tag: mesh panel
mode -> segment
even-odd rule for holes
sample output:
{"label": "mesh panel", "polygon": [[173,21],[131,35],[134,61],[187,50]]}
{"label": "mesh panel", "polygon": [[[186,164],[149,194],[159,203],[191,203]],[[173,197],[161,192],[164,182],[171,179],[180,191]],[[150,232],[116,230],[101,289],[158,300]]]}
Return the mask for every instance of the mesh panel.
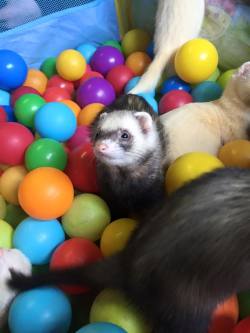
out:
{"label": "mesh panel", "polygon": [[14,28],[18,26],[35,20],[43,16],[46,16],[66,9],[84,5],[95,0],[0,0],[0,32],[2,32]]}

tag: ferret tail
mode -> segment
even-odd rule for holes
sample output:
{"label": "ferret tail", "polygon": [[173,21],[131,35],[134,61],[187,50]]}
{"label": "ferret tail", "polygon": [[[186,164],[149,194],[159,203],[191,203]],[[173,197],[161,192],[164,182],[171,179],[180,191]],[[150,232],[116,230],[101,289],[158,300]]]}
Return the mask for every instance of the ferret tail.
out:
{"label": "ferret tail", "polygon": [[48,272],[36,273],[29,276],[24,275],[14,270],[14,269],[10,271],[11,277],[7,283],[10,288],[18,291],[22,291],[44,286],[53,285],[82,285],[97,289],[111,288],[116,289],[122,289],[123,283],[123,276],[124,276],[121,263],[120,254],[80,267],[65,269],[52,270]]}

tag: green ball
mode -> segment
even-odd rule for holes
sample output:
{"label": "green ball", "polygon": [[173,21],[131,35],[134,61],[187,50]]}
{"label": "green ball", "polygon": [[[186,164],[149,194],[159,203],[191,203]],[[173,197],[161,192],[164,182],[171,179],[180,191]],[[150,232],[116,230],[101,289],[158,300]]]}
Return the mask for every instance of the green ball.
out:
{"label": "green ball", "polygon": [[107,41],[102,45],[106,45],[111,46],[116,48],[122,52],[122,48],[119,42],[115,40],[109,40]]}
{"label": "green ball", "polygon": [[221,72],[220,71],[218,67],[217,67],[213,74],[205,81],[211,81],[215,82],[219,77]]}
{"label": "green ball", "polygon": [[55,140],[47,138],[42,138],[35,141],[30,145],[26,151],[25,156],[25,164],[26,168],[30,171],[37,168],[42,167],[51,167],[63,170],[65,169],[67,162],[67,154],[62,144]]}
{"label": "green ball", "polygon": [[78,195],[74,198],[72,206],[62,218],[62,224],[64,229],[66,233],[69,237],[81,237],[86,238],[90,240],[95,241],[99,240],[105,228],[111,221],[111,217],[109,208],[103,199],[96,195],[86,193]]}
{"label": "green ball", "polygon": [[142,316],[120,292],[115,290],[105,289],[97,296],[91,308],[90,315],[90,322],[109,322],[117,325],[124,329],[126,332],[133,333],[150,333],[151,331],[149,325],[145,321]]}
{"label": "green ball", "polygon": [[41,96],[34,94],[25,94],[18,98],[15,104],[14,109],[15,115],[18,121],[19,122],[25,126],[32,128],[33,128],[34,122],[34,118],[35,114],[46,102]]}
{"label": "green ball", "polygon": [[56,65],[56,57],[49,57],[41,64],[40,69],[47,77],[48,79],[52,77],[53,75],[57,74]]}
{"label": "green ball", "polygon": [[226,86],[229,81],[236,70],[234,69],[230,69],[232,70],[229,70],[225,72],[221,75],[217,81],[224,90]]}
{"label": "green ball", "polygon": [[4,219],[6,215],[6,203],[2,195],[0,195],[0,219]]}
{"label": "green ball", "polygon": [[1,219],[0,220],[0,248],[6,248],[8,249],[12,247],[13,230],[12,226],[5,221]]}
{"label": "green ball", "polygon": [[29,216],[20,208],[22,207],[12,204],[8,204],[7,206],[5,220],[7,222],[14,228],[16,228],[18,224],[26,218]]}
{"label": "green ball", "polygon": [[125,55],[128,56],[133,53],[138,51],[145,52],[151,40],[150,36],[147,32],[140,29],[134,29],[129,31],[125,34],[125,35],[122,40],[122,48],[123,50]]}
{"label": "green ball", "polygon": [[238,294],[239,308],[239,314],[241,319],[243,319],[249,316],[250,316],[250,291],[246,291]]}

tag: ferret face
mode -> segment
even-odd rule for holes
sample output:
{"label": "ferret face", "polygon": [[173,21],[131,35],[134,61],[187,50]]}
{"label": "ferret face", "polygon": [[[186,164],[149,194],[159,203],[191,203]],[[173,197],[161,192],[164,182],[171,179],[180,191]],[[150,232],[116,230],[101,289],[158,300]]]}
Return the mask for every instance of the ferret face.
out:
{"label": "ferret face", "polygon": [[140,163],[148,152],[154,148],[156,143],[156,132],[155,125],[150,115],[145,112],[117,111],[114,111],[110,113],[103,113],[100,117],[98,128],[94,137],[94,151],[97,158],[107,164],[115,166],[128,166]]}

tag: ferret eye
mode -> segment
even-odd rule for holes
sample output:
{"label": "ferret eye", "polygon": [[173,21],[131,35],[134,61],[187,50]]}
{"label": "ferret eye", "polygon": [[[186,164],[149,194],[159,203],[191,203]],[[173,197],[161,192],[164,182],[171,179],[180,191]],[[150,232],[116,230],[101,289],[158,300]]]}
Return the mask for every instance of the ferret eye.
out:
{"label": "ferret eye", "polygon": [[130,134],[126,131],[122,131],[121,135],[121,139],[126,140],[128,140],[130,138]]}

